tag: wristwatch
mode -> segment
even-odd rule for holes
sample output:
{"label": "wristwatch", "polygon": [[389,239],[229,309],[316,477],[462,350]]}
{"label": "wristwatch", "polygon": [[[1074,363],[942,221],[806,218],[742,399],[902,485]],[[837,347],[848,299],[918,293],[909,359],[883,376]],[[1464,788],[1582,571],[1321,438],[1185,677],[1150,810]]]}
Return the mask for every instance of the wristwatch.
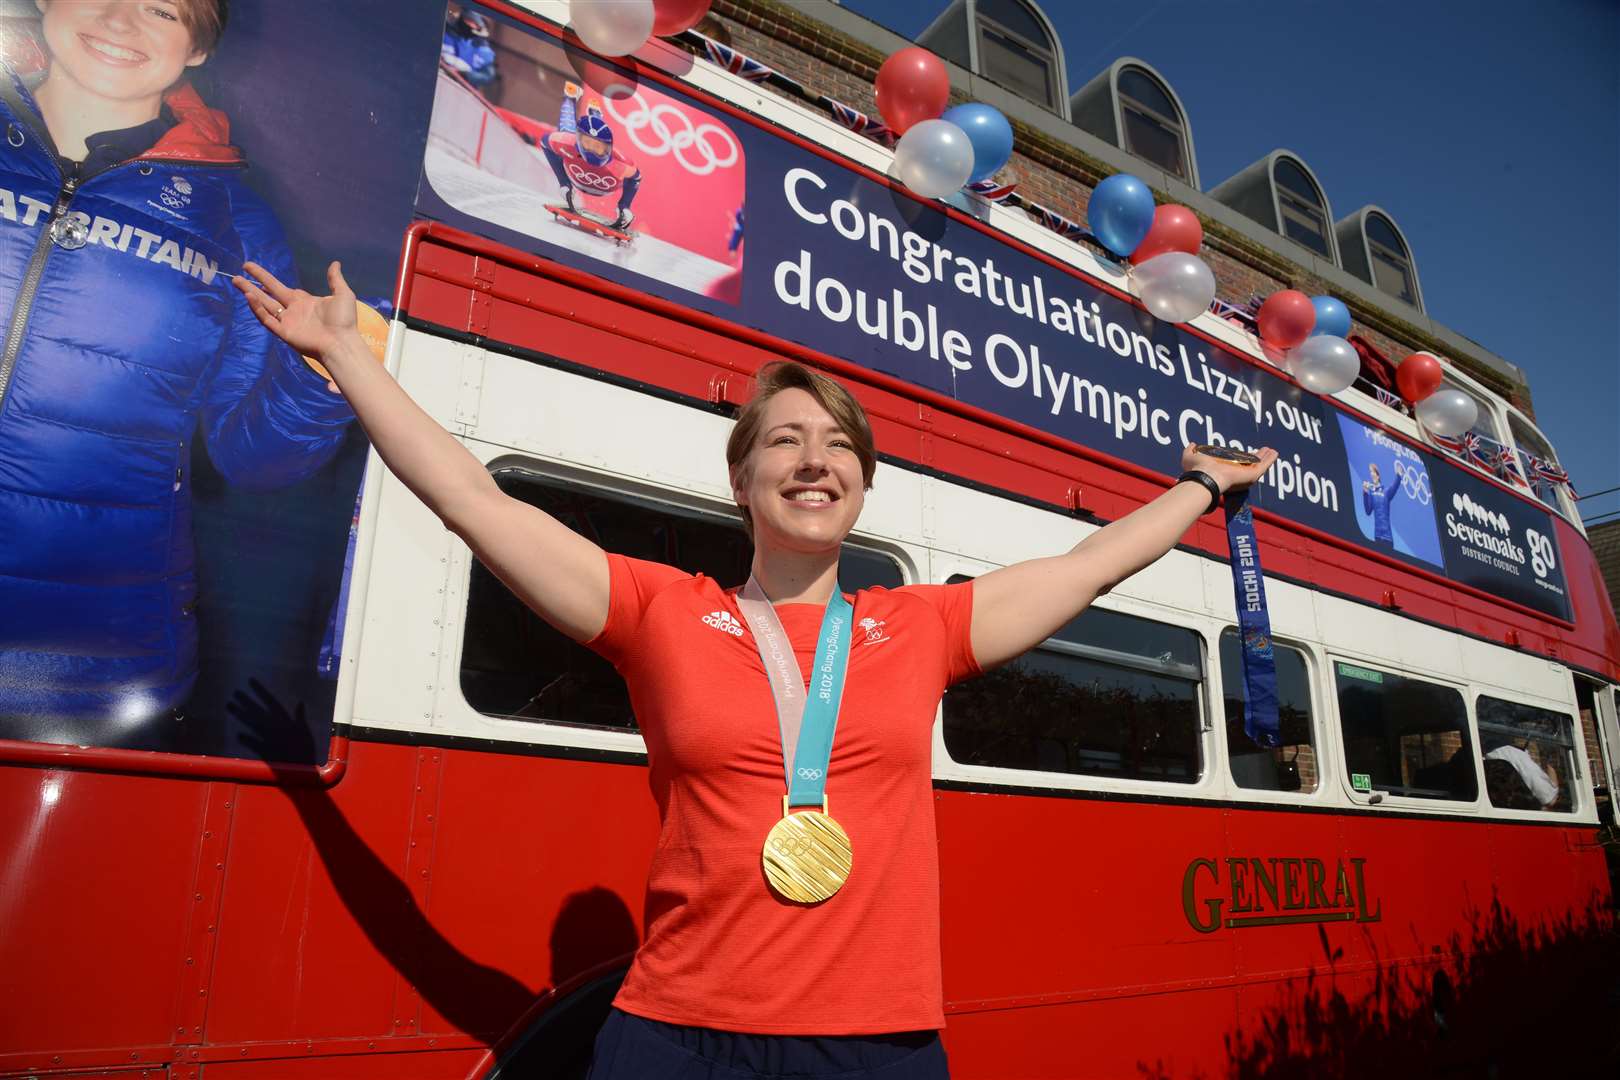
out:
{"label": "wristwatch", "polygon": [[1205,513],[1212,511],[1223,502],[1223,493],[1217,482],[1207,473],[1201,470],[1189,470],[1178,477],[1177,484],[1185,482],[1194,482],[1202,485],[1208,492],[1210,496],[1210,503]]}

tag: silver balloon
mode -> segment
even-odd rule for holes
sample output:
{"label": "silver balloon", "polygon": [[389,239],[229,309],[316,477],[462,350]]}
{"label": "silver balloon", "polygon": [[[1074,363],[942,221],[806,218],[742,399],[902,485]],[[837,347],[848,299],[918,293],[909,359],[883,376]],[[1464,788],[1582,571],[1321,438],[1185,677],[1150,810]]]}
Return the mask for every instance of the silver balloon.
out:
{"label": "silver balloon", "polygon": [[1454,437],[1469,431],[1478,420],[1478,410],[1476,402],[1462,391],[1451,388],[1441,388],[1417,403],[1415,411],[1419,421],[1432,433],[1447,437]]}
{"label": "silver balloon", "polygon": [[900,139],[895,150],[894,164],[896,173],[907,188],[925,197],[942,198],[960,190],[970,177],[974,162],[974,152],[968,136],[959,126],[942,119],[931,119],[914,124]]}
{"label": "silver balloon", "polygon": [[1133,268],[1131,274],[1143,303],[1154,316],[1168,322],[1183,323],[1208,310],[1216,292],[1216,283],[1212,272],[1206,263],[1196,255],[1180,252],[1169,252],[1149,259]]}
{"label": "silver balloon", "polygon": [[653,0],[570,0],[569,13],[570,26],[588,48],[602,56],[622,56],[630,54],[646,43],[652,33],[655,14]]}
{"label": "silver balloon", "polygon": [[1307,389],[1322,395],[1331,395],[1348,388],[1354,381],[1360,371],[1360,356],[1344,338],[1325,334],[1311,337],[1290,353],[1290,367],[1297,380]]}

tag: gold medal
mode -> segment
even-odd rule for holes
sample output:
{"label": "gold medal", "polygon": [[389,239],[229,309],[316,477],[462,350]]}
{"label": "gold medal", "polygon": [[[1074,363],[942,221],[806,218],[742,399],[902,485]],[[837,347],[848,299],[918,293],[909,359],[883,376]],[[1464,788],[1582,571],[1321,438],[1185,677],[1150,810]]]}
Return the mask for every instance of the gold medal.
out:
{"label": "gold medal", "polygon": [[852,850],[849,838],[839,823],[827,814],[825,799],[822,811],[807,810],[789,814],[785,796],[783,802],[784,816],[772,828],[767,836],[762,854],[763,869],[770,885],[783,898],[803,904],[819,904],[834,895],[848,879],[852,865]]}

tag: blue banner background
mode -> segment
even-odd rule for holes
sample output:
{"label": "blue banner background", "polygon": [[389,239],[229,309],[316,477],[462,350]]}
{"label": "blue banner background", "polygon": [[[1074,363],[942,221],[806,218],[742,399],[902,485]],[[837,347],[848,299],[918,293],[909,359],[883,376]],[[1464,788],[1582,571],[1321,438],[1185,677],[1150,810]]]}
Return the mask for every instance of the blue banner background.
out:
{"label": "blue banner background", "polygon": [[[737,136],[746,154],[748,203],[741,304],[723,303],[615,264],[605,249],[602,261],[473,219],[442,202],[425,183],[418,194],[418,212],[847,360],[1166,475],[1175,473],[1185,441],[1275,447],[1281,456],[1253,501],[1257,506],[1333,536],[1567,620],[1569,610],[1549,514],[1431,454],[1385,435],[1266,368],[1173,324],[1164,323],[1088,278],[1054,267],[943,211],[751,124],[716,112],[712,116]],[[1396,543],[1375,541],[1360,495],[1368,461],[1394,461],[1419,462],[1432,503],[1400,498],[1391,508]],[[1498,514],[1527,553],[1534,532],[1545,574],[1507,557],[1490,558],[1445,524],[1454,493]],[[1123,273],[1110,283],[1124,290]]]}

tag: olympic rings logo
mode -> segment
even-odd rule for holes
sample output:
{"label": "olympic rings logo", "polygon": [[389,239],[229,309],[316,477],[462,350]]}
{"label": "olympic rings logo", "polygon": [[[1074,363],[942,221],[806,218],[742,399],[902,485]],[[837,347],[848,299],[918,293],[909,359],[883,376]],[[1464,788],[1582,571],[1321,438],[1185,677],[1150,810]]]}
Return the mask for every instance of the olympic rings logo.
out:
{"label": "olympic rings logo", "polygon": [[570,177],[579,185],[604,191],[610,191],[618,187],[618,180],[615,176],[598,174],[588,171],[574,162],[567,162],[566,166]]}
{"label": "olympic rings logo", "polygon": [[[690,114],[674,105],[662,102],[649,106],[638,91],[624,99],[608,99],[606,106],[639,150],[653,156],[673,155],[675,161],[694,176],[704,176],[736,164],[741,155],[740,148],[728,129],[713,123],[694,124]],[[621,102],[634,104],[628,113],[621,111]]]}
{"label": "olympic rings logo", "polygon": [[780,855],[787,858],[802,858],[811,853],[814,844],[806,837],[802,836],[788,837],[779,837],[772,841],[772,848]]}
{"label": "olympic rings logo", "polygon": [[820,779],[823,775],[823,771],[819,769],[800,767],[796,769],[796,774],[800,779],[811,780]]}
{"label": "olympic rings logo", "polygon": [[1402,489],[1411,498],[1423,505],[1429,505],[1431,501],[1430,482],[1426,472],[1420,473],[1414,468],[1409,468],[1403,471],[1401,482]]}

